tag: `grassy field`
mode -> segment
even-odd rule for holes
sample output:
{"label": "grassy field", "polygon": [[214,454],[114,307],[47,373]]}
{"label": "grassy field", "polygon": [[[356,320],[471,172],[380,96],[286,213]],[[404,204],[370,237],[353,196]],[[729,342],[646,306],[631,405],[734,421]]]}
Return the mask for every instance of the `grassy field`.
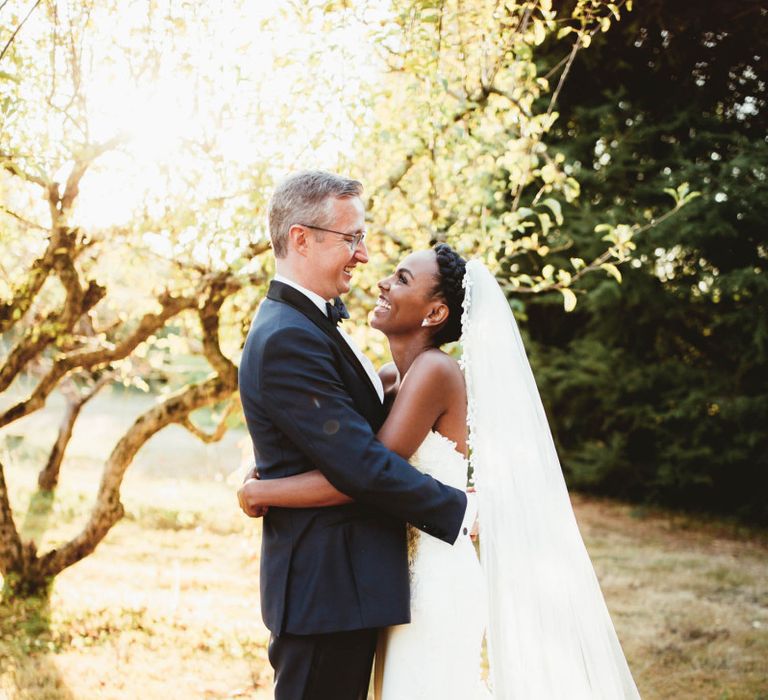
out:
{"label": "grassy field", "polygon": [[[247,521],[236,508],[233,484],[239,481],[242,433],[234,432],[219,446],[202,446],[175,428],[155,438],[141,453],[125,479],[124,498],[127,514],[92,556],[58,577],[49,603],[7,603],[0,607],[0,699],[69,699],[270,698],[271,673],[266,658],[267,633],[260,620],[258,600],[258,523]],[[613,502],[574,498],[576,511],[618,631],[644,699],[768,699],[768,543],[763,535],[716,523],[703,523],[666,513],[644,511]],[[105,397],[90,404],[74,438],[55,502],[30,508],[37,467],[55,433],[54,406],[0,434],[0,442],[20,525],[28,535],[36,534],[49,546],[80,529],[98,483],[99,464],[123,429],[148,400],[131,396]]]}

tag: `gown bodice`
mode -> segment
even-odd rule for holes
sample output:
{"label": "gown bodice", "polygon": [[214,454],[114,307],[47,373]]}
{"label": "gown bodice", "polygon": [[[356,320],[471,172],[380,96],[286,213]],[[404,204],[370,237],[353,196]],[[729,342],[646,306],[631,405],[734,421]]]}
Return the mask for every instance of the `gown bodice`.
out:
{"label": "gown bodice", "polygon": [[466,489],[468,465],[467,459],[456,449],[456,443],[433,429],[426,437],[411,460],[411,463],[424,473],[428,474],[444,484],[462,490]]}

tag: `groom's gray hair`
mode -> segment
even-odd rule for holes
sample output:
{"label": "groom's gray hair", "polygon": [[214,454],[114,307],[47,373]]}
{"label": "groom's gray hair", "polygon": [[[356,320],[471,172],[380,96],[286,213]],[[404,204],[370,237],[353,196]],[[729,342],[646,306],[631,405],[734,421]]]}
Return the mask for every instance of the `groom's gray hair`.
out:
{"label": "groom's gray hair", "polygon": [[347,178],[325,171],[314,170],[300,172],[290,176],[281,182],[275,190],[270,201],[268,213],[270,236],[275,258],[284,258],[288,251],[288,233],[292,225],[301,223],[321,227],[330,225],[331,203],[334,198],[361,197],[363,186],[359,181]]}

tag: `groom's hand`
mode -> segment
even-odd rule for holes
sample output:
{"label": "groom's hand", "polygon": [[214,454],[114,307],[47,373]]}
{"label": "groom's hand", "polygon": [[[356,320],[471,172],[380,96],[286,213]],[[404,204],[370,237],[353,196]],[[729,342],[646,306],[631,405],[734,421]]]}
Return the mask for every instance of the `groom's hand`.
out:
{"label": "groom's hand", "polygon": [[[249,477],[238,490],[237,494],[239,504],[241,509],[247,516],[256,518],[264,516],[268,511],[268,507],[256,504],[252,496],[253,487],[258,484],[258,475],[256,472],[256,477]],[[255,468],[250,471],[255,471]]]}

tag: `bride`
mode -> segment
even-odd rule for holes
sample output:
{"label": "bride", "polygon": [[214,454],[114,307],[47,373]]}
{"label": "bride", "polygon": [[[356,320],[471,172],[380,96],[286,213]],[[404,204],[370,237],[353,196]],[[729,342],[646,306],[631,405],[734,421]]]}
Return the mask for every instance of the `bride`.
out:
{"label": "bride", "polygon": [[[478,260],[467,263],[447,245],[441,243],[433,249],[409,254],[391,275],[379,283],[380,295],[369,324],[386,335],[394,362],[380,371],[390,412],[377,436],[384,444],[442,482],[464,490],[470,468],[477,486],[481,525],[480,562],[469,539],[461,537],[453,547],[409,526],[409,557],[411,565],[411,623],[385,629],[381,633],[376,657],[375,690],[377,700],[466,700],[493,697],[506,700],[617,699],[639,697],[611,621],[573,513],[546,418],[520,336],[505,296],[489,271]],[[343,504],[352,500],[334,488],[318,470],[282,479],[248,481],[241,491],[252,513],[273,506],[300,508]],[[461,337],[463,349],[461,365],[438,348]],[[481,653],[485,636],[489,665],[488,684],[481,679]]]}

